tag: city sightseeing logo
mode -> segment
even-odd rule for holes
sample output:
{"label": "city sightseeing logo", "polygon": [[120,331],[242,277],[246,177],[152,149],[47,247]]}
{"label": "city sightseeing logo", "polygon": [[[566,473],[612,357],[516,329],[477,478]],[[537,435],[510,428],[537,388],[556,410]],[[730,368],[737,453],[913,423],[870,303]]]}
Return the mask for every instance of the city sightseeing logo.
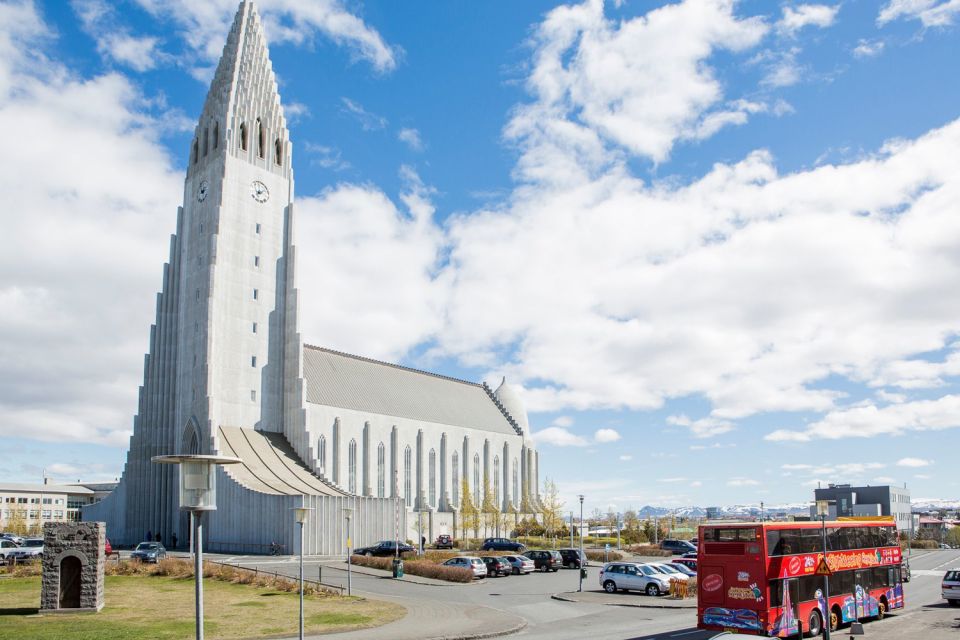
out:
{"label": "city sightseeing logo", "polygon": [[763,594],[756,583],[752,583],[747,587],[731,587],[728,589],[727,596],[729,599],[742,600],[754,600],[760,603],[763,599]]}

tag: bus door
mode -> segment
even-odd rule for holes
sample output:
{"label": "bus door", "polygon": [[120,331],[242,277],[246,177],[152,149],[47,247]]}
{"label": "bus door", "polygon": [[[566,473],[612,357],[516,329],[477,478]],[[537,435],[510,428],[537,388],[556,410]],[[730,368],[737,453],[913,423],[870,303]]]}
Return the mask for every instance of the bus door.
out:
{"label": "bus door", "polygon": [[870,575],[871,569],[857,570],[855,574],[853,593],[855,604],[855,613],[857,620],[861,620],[866,617],[876,615],[876,605],[871,606],[869,589],[871,586]]}

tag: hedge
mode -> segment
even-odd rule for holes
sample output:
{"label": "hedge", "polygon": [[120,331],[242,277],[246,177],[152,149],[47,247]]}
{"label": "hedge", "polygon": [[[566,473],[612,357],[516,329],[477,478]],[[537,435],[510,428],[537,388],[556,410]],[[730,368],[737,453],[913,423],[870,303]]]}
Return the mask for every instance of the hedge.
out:
{"label": "hedge", "polygon": [[[404,560],[404,572],[411,575],[453,582],[468,583],[474,579],[473,571],[467,568],[447,566],[425,559]],[[386,557],[370,557],[353,555],[350,560],[354,564],[387,571],[392,571],[393,558]]]}

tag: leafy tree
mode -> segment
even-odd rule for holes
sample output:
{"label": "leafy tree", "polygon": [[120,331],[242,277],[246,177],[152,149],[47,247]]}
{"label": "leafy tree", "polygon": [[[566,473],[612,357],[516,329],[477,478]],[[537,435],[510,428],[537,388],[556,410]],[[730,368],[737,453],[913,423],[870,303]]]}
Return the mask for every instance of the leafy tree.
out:
{"label": "leafy tree", "polygon": [[955,526],[948,530],[945,536],[945,543],[955,547],[960,545],[960,526]]}
{"label": "leafy tree", "polygon": [[24,536],[28,534],[28,526],[26,520],[26,509],[12,509],[5,528],[9,532],[17,535]]}
{"label": "leafy tree", "polygon": [[499,515],[499,509],[494,496],[490,482],[489,477],[485,477],[483,487],[481,511],[483,515],[485,534],[488,526],[493,526],[496,522]]}
{"label": "leafy tree", "polygon": [[543,495],[541,502],[541,512],[543,523],[543,527],[548,535],[560,535],[560,532],[565,529],[563,519],[563,512],[564,502],[560,499],[559,490],[555,482],[549,478],[545,478]]}
{"label": "leafy tree", "polygon": [[480,511],[474,503],[467,478],[464,477],[461,482],[461,505],[460,510],[463,526],[464,534],[468,530],[472,528],[474,532],[474,537],[479,538],[480,518]]}

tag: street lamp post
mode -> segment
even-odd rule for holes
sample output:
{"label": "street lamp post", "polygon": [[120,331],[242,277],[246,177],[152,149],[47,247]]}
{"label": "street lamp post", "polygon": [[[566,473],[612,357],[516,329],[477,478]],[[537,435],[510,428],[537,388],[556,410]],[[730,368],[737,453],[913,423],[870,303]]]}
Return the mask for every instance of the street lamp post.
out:
{"label": "street lamp post", "polygon": [[195,614],[196,640],[203,640],[203,588],[202,517],[203,512],[216,510],[216,466],[241,462],[240,458],[212,455],[167,455],[151,457],[152,462],[163,464],[179,464],[179,500],[180,508],[191,512],[194,530],[193,531],[195,584]]}
{"label": "street lamp post", "polygon": [[303,535],[304,525],[312,508],[302,506],[303,502],[301,502],[301,506],[293,509],[295,517],[295,521],[299,524],[299,640],[303,640],[304,636],[304,581],[303,560],[304,556],[303,543]]}
{"label": "street lamp post", "polygon": [[580,542],[579,557],[580,559],[579,580],[578,592],[582,592],[583,572],[584,559],[583,542],[583,511],[584,495],[578,495],[580,506],[580,528],[579,526]]}
{"label": "street lamp post", "polygon": [[[825,621],[824,628],[824,640],[830,640],[831,620],[832,616],[829,605],[830,592],[829,591],[829,575],[823,575],[823,585],[825,608],[828,610],[823,612]],[[825,524],[826,518],[829,512],[829,501],[825,500],[816,500],[817,512],[820,517],[822,526],[822,544],[824,561],[826,562],[827,552],[827,541]]]}
{"label": "street lamp post", "polygon": [[350,508],[344,508],[343,510],[346,520],[347,550],[347,568],[348,580],[347,587],[348,595],[352,595],[352,569],[351,558],[352,554],[351,519],[353,510]]}

